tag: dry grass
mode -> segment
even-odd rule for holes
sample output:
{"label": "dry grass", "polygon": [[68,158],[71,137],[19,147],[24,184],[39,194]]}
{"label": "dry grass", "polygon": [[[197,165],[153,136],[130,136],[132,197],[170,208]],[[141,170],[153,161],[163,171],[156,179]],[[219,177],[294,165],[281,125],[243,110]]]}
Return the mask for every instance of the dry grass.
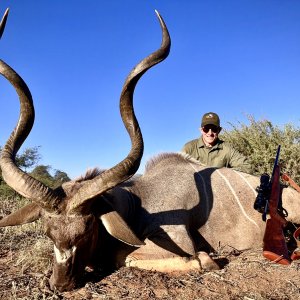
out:
{"label": "dry grass", "polygon": [[[71,292],[60,293],[49,290],[48,281],[51,274],[53,249],[53,245],[43,233],[40,222],[9,228],[0,228],[0,299],[107,299],[223,299],[261,300],[266,299],[300,299],[300,287],[299,278],[300,265],[297,261],[288,267],[270,263],[263,258],[260,249],[256,249],[240,253],[229,247],[221,248],[216,258],[230,261],[221,271],[205,272],[193,272],[186,274],[166,274],[129,268],[122,268],[110,274],[105,274],[100,271],[85,276],[86,284],[81,288]],[[9,211],[13,210],[13,204],[6,203],[3,210]]]}

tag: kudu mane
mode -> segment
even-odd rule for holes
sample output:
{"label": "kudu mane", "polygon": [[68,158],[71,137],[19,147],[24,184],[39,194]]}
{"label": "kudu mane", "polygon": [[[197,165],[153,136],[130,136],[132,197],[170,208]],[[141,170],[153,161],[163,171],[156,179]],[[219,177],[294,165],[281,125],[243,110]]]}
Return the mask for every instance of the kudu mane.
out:
{"label": "kudu mane", "polygon": [[81,182],[94,179],[96,177],[105,171],[104,169],[100,169],[96,167],[97,168],[88,169],[85,174],[82,175],[74,180],[74,181],[79,183],[80,182]]}
{"label": "kudu mane", "polygon": [[92,180],[105,171],[105,170],[97,168],[87,169],[86,173],[78,177],[73,180],[71,180],[62,184],[62,186],[57,188],[56,190],[62,194],[66,195],[68,198],[73,197],[84,184],[89,181]]}
{"label": "kudu mane", "polygon": [[145,170],[144,174],[148,173],[151,170],[155,167],[162,162],[164,162],[163,163],[169,159],[172,159],[177,162],[188,162],[196,164],[201,166],[202,164],[198,161],[193,158],[189,155],[184,153],[178,152],[180,153],[171,153],[165,152],[167,153],[161,153],[153,157],[147,162],[145,166]]}

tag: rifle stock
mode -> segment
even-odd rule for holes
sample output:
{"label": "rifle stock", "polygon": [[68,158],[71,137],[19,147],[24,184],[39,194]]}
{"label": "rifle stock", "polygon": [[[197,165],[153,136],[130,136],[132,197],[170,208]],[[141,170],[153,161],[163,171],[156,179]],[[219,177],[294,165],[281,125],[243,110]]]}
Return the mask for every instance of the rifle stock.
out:
{"label": "rifle stock", "polygon": [[286,226],[287,222],[283,217],[278,214],[278,204],[280,196],[280,180],[279,182],[280,174],[280,167],[275,164],[273,173],[271,193],[269,203],[269,208],[270,218],[266,222],[266,226],[265,233],[263,241],[263,256],[272,261],[280,264],[287,265],[291,263],[285,239],[283,232],[283,228]]}
{"label": "rifle stock", "polygon": [[264,238],[263,243],[264,241],[263,252],[263,256],[273,262],[285,265],[290,265],[290,258],[289,258],[287,246],[285,241],[282,226],[283,228],[282,222],[271,218],[266,221],[266,226]]}

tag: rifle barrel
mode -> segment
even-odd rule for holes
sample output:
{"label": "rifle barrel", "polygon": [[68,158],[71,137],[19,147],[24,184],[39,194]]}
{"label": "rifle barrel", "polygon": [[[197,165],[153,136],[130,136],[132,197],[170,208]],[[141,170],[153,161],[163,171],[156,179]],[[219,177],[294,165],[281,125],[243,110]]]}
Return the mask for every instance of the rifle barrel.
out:
{"label": "rifle barrel", "polygon": [[[280,153],[281,145],[278,145],[277,151],[273,168],[272,173],[272,175],[269,183],[270,191],[272,186],[272,185],[276,168],[278,164],[279,158]],[[265,208],[263,213],[262,216],[263,221],[266,221],[266,217],[269,207],[269,198],[266,202]]]}

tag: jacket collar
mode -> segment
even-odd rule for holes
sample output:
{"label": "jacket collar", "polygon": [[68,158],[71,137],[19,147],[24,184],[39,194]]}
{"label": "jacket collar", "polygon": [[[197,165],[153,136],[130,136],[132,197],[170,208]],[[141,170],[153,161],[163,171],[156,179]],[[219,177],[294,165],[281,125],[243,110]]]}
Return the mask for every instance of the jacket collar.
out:
{"label": "jacket collar", "polygon": [[[223,141],[218,138],[215,145],[209,149],[223,149],[223,145],[224,141]],[[197,145],[198,148],[204,148],[206,147],[203,141],[203,140],[201,136],[198,140]]]}

